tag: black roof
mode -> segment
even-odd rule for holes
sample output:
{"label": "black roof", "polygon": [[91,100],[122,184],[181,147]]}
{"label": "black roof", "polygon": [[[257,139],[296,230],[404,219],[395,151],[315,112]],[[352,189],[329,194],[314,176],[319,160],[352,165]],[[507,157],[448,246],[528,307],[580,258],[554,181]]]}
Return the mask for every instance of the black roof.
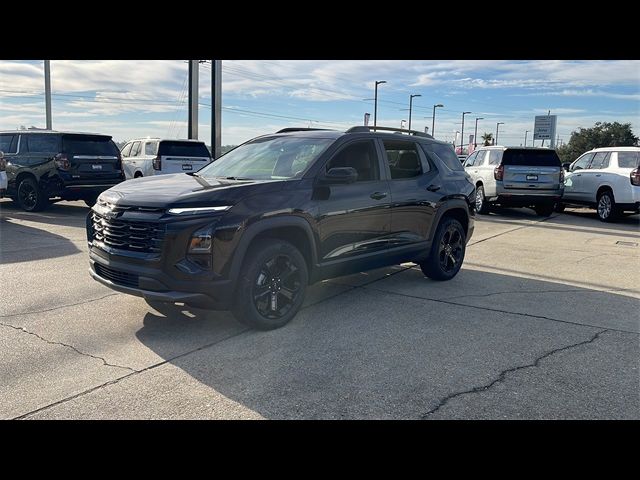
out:
{"label": "black roof", "polygon": [[12,130],[0,131],[0,134],[62,134],[83,135],[100,136],[112,138],[112,136],[104,134],[88,132],[67,131],[47,130],[41,130]]}

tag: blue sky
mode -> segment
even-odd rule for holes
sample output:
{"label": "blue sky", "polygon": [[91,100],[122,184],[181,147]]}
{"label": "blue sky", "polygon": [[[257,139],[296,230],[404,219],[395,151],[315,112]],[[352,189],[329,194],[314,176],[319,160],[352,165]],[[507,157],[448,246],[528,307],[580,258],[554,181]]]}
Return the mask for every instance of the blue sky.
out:
{"label": "blue sky", "polygon": [[[532,131],[534,115],[550,113],[558,115],[558,134],[566,142],[577,127],[590,127],[597,121],[631,122],[636,135],[640,135],[640,61],[484,61],[480,60],[462,61],[365,61],[223,60],[223,87],[222,144],[237,144],[256,136],[291,126],[320,127],[341,129],[362,124],[365,111],[373,114],[374,80],[387,80],[379,88],[378,125],[399,127],[402,119],[408,119],[409,94],[421,94],[413,102],[412,128],[423,131],[425,126],[431,127],[432,105],[440,103],[445,105],[436,112],[435,138],[452,141],[456,130],[460,131],[462,111],[472,111],[465,118],[465,139],[473,131],[476,117],[485,117],[478,124],[478,133],[495,132],[497,122],[501,122],[499,138],[501,144],[518,145],[524,142],[525,130]],[[73,61],[53,60],[51,64],[53,100],[53,128],[110,133],[118,142],[139,136],[185,138],[187,133],[187,62],[178,60],[146,61]],[[45,127],[43,61],[0,61],[0,130],[34,126]],[[210,143],[210,65],[203,64],[200,69],[200,107],[199,138]]]}

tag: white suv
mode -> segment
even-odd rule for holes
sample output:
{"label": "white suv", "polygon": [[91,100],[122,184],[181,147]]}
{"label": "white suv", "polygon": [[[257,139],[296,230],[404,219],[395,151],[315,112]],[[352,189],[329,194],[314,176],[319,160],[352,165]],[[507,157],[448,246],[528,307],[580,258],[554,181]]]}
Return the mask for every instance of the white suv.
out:
{"label": "white suv", "polygon": [[155,138],[142,138],[129,141],[121,150],[123,170],[127,179],[160,174],[190,172],[194,172],[209,164],[212,160],[208,149],[202,141],[194,140],[174,140]]}
{"label": "white suv", "polygon": [[640,212],[640,147],[610,147],[608,148],[597,148],[585,153],[572,163],[563,165],[568,171],[565,177],[565,186],[562,201],[558,206],[558,210],[563,210],[566,205],[588,206],[596,209],[600,220],[606,222],[615,220],[623,211],[630,211],[636,213]]}

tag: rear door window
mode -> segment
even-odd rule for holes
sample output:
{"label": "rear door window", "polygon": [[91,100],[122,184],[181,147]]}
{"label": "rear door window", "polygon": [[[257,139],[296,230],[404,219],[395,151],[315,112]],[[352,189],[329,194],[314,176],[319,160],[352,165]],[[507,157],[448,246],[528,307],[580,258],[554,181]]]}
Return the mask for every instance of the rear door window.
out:
{"label": "rear door window", "polygon": [[141,142],[139,141],[133,143],[129,156],[133,157],[139,155],[141,151]]}
{"label": "rear door window", "polygon": [[122,148],[121,155],[124,157],[126,157],[130,156],[131,146],[132,148],[132,143],[128,143],[128,145],[127,143],[123,149]]}
{"label": "rear door window", "polygon": [[467,167],[474,166],[474,163],[478,155],[478,152],[473,152],[465,161],[464,166]]}
{"label": "rear door window", "polygon": [[600,169],[607,168],[609,164],[610,152],[597,152],[594,156],[589,166],[589,169]]}
{"label": "rear door window", "polygon": [[209,152],[204,143],[172,141],[162,141],[160,144],[158,154],[162,156],[173,156],[196,157],[210,157]]}
{"label": "rear door window", "polygon": [[640,152],[618,152],[618,164],[619,168],[635,168],[640,166]]}
{"label": "rear door window", "polygon": [[62,150],[66,153],[71,153],[77,155],[114,156],[118,156],[120,153],[115,143],[109,137],[94,135],[63,135]]}
{"label": "rear door window", "polygon": [[560,167],[561,163],[557,153],[553,150],[542,150],[520,149],[509,149],[503,152],[502,161],[502,165],[525,166],[531,166]]}
{"label": "rear door window", "polygon": [[383,142],[386,153],[392,179],[400,179],[416,177],[424,173],[429,170],[428,164],[424,169],[421,161],[417,146],[415,142],[399,141],[394,141],[384,140]]}
{"label": "rear door window", "polygon": [[450,170],[459,171],[463,171],[464,169],[462,162],[458,158],[452,146],[449,144],[432,143],[427,147],[422,143],[423,150],[429,155],[436,156],[439,161],[447,166]]}

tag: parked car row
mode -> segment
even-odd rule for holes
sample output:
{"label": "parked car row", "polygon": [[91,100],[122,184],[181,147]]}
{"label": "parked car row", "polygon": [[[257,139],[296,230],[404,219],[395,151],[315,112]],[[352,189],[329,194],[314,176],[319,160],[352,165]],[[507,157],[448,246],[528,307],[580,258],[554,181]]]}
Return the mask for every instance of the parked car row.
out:
{"label": "parked car row", "polygon": [[100,193],[127,179],[158,174],[197,170],[212,161],[208,150],[203,142],[192,140],[137,139],[127,143],[121,153],[110,135],[39,130],[0,131],[0,196],[10,196],[24,211],[38,211],[44,209],[51,201],[64,200],[84,200],[88,206],[93,206]]}
{"label": "parked car row", "polygon": [[623,212],[640,213],[640,147],[615,147],[594,149],[582,155],[572,163],[562,165],[556,152],[552,149],[492,146],[478,148],[464,160],[465,171],[470,175],[476,187],[476,211],[481,214],[487,214],[493,205],[533,208],[540,216],[550,216],[554,209],[561,212],[567,205],[574,206],[596,208],[600,220],[607,222],[616,220]]}

